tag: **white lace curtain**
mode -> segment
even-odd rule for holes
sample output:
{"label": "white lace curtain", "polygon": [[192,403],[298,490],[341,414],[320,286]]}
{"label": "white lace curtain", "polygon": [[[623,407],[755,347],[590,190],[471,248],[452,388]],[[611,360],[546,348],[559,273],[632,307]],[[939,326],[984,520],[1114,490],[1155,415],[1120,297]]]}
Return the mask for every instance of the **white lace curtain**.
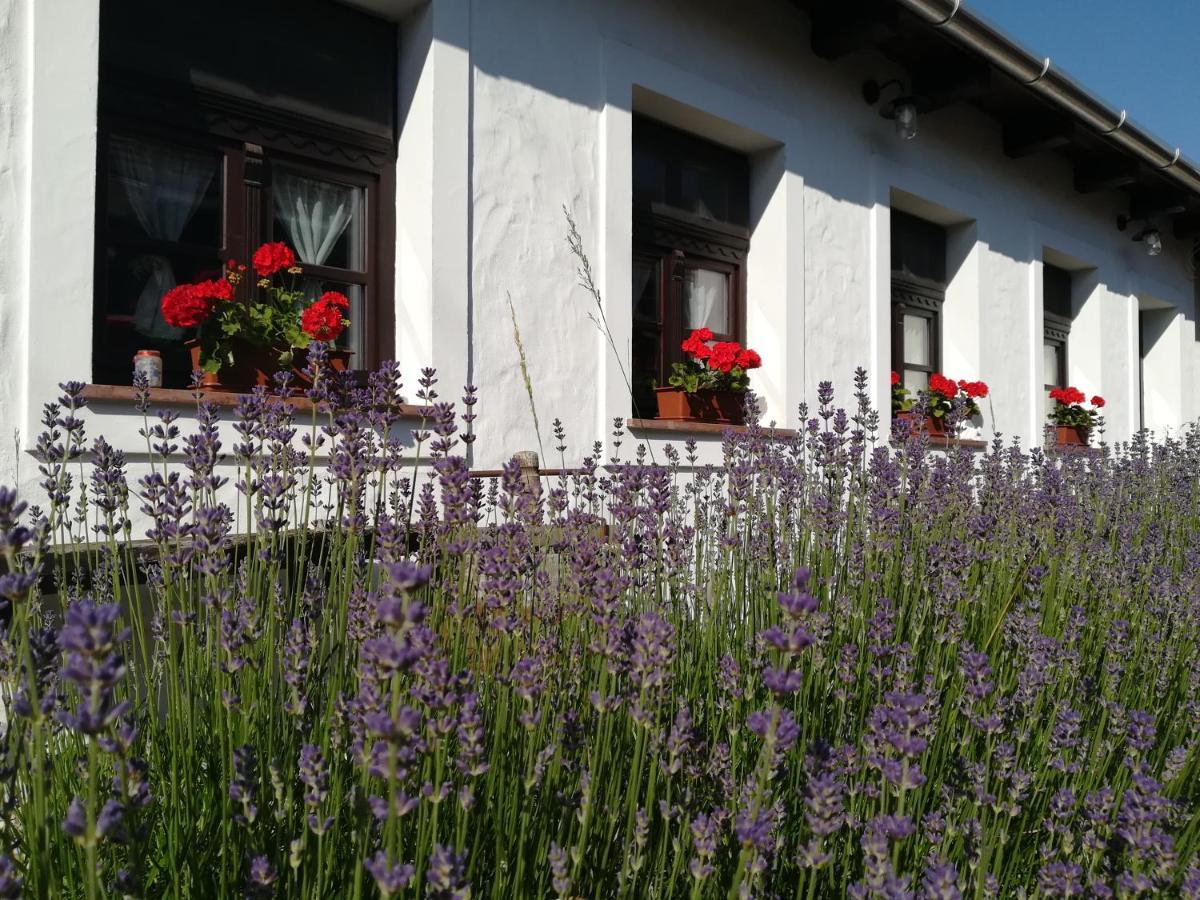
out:
{"label": "white lace curtain", "polygon": [[[148,238],[177,242],[203,199],[217,171],[216,159],[212,156],[190,150],[139,142],[118,136],[111,141],[111,156],[116,172],[121,180],[132,213]],[[135,306],[134,327],[142,334],[158,339],[177,340],[183,336],[184,330],[169,325],[161,318],[161,297],[177,283],[172,263],[162,255],[146,254],[151,271]]]}
{"label": "white lace curtain", "polygon": [[708,327],[715,332],[724,333],[728,331],[727,297],[728,287],[728,279],[725,273],[708,269],[691,268],[685,270],[685,278],[684,282],[685,294],[684,298],[687,327],[693,329]]}
{"label": "white lace curtain", "polygon": [[[361,249],[358,245],[362,230],[348,227],[359,218],[360,192],[357,188],[315,180],[284,171],[277,171],[273,176],[272,190],[275,215],[283,225],[300,261],[314,265],[324,264],[343,235],[349,229],[349,246],[350,268],[358,268]],[[320,292],[320,283],[305,279],[305,292],[314,295]]]}

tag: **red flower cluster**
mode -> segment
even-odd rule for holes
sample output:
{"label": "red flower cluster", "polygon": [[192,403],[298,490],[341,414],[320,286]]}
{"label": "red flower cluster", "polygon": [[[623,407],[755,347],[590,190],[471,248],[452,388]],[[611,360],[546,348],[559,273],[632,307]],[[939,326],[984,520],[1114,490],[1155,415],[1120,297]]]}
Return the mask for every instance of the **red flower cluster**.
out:
{"label": "red flower cluster", "polygon": [[718,342],[712,348],[708,360],[708,364],[711,369],[725,373],[729,373],[737,364],[738,356],[742,349],[738,342]]}
{"label": "red flower cluster", "polygon": [[969,398],[974,399],[984,398],[988,396],[989,390],[988,385],[982,381],[978,381],[968,382],[960,379],[957,383],[959,388],[966,393]]}
{"label": "red flower cluster", "polygon": [[895,371],[891,371],[891,384],[893,387],[899,385],[901,380],[901,376]]}
{"label": "red flower cluster", "polygon": [[701,362],[706,362],[709,368],[726,374],[737,368],[748,370],[761,367],[762,361],[760,355],[752,349],[744,348],[736,341],[719,342],[710,347],[707,342],[712,340],[714,336],[711,330],[706,327],[692,331],[681,345],[681,349],[694,359]]}
{"label": "red flower cluster", "polygon": [[296,258],[294,253],[284,242],[276,242],[262,244],[255,252],[252,259],[253,266],[260,277],[268,277],[281,270],[289,269],[296,264]]}
{"label": "red flower cluster", "polygon": [[301,328],[314,339],[322,341],[334,341],[342,333],[347,323],[344,314],[349,308],[349,302],[345,295],[335,291],[327,291],[310,306],[303,311],[301,318]]}
{"label": "red flower cluster", "polygon": [[1065,405],[1069,405],[1082,404],[1086,399],[1086,395],[1081,391],[1074,387],[1056,387],[1050,391],[1049,397]]}
{"label": "red flower cluster", "polygon": [[1103,408],[1106,403],[1105,399],[1099,395],[1094,395],[1091,399],[1091,405],[1097,408]]}
{"label": "red flower cluster", "polygon": [[234,295],[234,286],[226,279],[216,279],[193,284],[178,285],[167,292],[161,300],[161,310],[165,321],[172,326],[182,328],[190,328],[199,326],[211,316],[215,303],[232,300]]}
{"label": "red flower cluster", "polygon": [[762,362],[759,354],[752,349],[746,348],[741,351],[737,357],[737,366],[745,370],[749,370],[761,367]]}
{"label": "red flower cluster", "polygon": [[227,280],[223,278],[200,282],[193,286],[199,295],[213,301],[231,301],[234,297],[234,285]]}
{"label": "red flower cluster", "polygon": [[954,398],[957,394],[959,390],[959,385],[954,381],[946,377],[940,373],[933,373],[929,379],[929,389],[933,392],[939,394],[948,400]]}
{"label": "red flower cluster", "polygon": [[713,332],[707,328],[700,328],[692,331],[688,338],[682,343],[681,348],[695,359],[702,361],[708,359],[712,351],[706,342],[713,339]]}

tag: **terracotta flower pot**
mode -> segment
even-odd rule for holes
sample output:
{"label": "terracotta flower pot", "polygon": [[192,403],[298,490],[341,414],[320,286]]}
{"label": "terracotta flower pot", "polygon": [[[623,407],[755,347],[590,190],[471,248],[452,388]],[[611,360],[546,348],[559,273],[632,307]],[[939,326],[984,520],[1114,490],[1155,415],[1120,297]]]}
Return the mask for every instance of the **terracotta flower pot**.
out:
{"label": "terracotta flower pot", "polygon": [[[283,351],[244,342],[235,342],[233,349],[233,363],[223,365],[217,373],[205,373],[200,383],[204,389],[216,392],[245,393],[257,386],[272,387],[274,373],[283,368],[279,358]],[[193,371],[200,369],[201,343],[197,340],[189,340],[186,345],[190,351]]]}
{"label": "terracotta flower pot", "polygon": [[659,419],[669,420],[705,422],[739,425],[744,424],[744,392],[727,390],[720,391],[702,390],[690,393],[678,387],[655,388]]}
{"label": "terracotta flower pot", "polygon": [[[946,435],[944,418],[931,416],[927,416],[924,421],[923,427],[927,434],[931,436],[943,437]],[[894,414],[894,418],[899,421],[906,421],[914,424],[909,427],[915,427],[916,415],[910,411],[901,411]]]}
{"label": "terracotta flower pot", "polygon": [[1078,446],[1085,447],[1089,445],[1090,429],[1084,427],[1056,425],[1055,430],[1055,440],[1056,446]]}
{"label": "terracotta flower pot", "polygon": [[[293,352],[293,362],[292,366],[293,382],[298,388],[307,388],[312,386],[312,379],[308,371],[307,349],[298,349]],[[351,358],[355,355],[353,351],[341,349],[329,349],[326,353],[326,358],[329,369],[335,372],[344,372],[351,370]]]}

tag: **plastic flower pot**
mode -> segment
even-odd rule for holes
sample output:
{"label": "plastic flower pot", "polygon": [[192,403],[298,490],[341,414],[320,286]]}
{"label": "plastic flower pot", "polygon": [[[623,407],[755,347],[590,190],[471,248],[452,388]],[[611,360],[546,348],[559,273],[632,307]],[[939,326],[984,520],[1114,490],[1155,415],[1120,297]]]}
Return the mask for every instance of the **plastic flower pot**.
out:
{"label": "plastic flower pot", "polygon": [[666,420],[704,422],[739,425],[744,424],[744,392],[728,390],[701,390],[690,393],[679,387],[662,387],[655,390],[659,419]]}
{"label": "plastic flower pot", "polygon": [[[216,392],[245,393],[257,386],[272,386],[274,373],[284,368],[280,361],[281,351],[244,342],[236,342],[232,349],[233,362],[222,365],[217,373],[204,373],[200,383],[204,389]],[[193,371],[200,369],[201,343],[197,340],[189,340],[186,344],[190,353]]]}
{"label": "plastic flower pot", "polygon": [[1055,440],[1056,446],[1077,446],[1086,447],[1089,443],[1090,431],[1087,427],[1056,425],[1055,430]]}
{"label": "plastic flower pot", "polygon": [[[927,416],[924,421],[924,430],[931,436],[943,437],[946,435],[944,418],[931,416]],[[916,417],[914,413],[910,411],[902,411],[894,413],[894,418],[899,421],[906,421],[914,424],[909,426],[915,428],[916,422]]]}

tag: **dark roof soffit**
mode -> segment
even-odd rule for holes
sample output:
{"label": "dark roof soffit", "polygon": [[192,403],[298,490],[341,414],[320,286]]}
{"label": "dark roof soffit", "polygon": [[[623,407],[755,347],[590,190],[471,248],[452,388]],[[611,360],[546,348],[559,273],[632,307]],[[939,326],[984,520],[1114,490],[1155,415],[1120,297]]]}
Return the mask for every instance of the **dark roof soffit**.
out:
{"label": "dark roof soffit", "polygon": [[[793,0],[811,14],[813,22],[812,48],[820,56],[833,59],[857,50],[877,49],[909,68],[915,82],[930,73],[916,72],[891,50],[915,30],[940,37],[961,62],[947,79],[962,81],[962,64],[967,61],[1002,72],[1025,99],[1021,116],[1001,117],[1006,153],[1013,157],[1053,151],[1069,157],[1075,168],[1075,186],[1079,191],[1124,190],[1130,194],[1131,213],[1149,212],[1175,216],[1176,234],[1191,234],[1200,219],[1200,168],[1177,148],[1168,146],[1130,120],[1125,110],[1114,109],[1052,65],[1050,58],[1039,58],[983,18],[965,8],[961,0]],[[955,85],[950,85],[949,101],[966,100],[987,107],[986,98],[972,95],[954,96]],[[1178,193],[1176,202],[1163,201],[1163,194]]]}

